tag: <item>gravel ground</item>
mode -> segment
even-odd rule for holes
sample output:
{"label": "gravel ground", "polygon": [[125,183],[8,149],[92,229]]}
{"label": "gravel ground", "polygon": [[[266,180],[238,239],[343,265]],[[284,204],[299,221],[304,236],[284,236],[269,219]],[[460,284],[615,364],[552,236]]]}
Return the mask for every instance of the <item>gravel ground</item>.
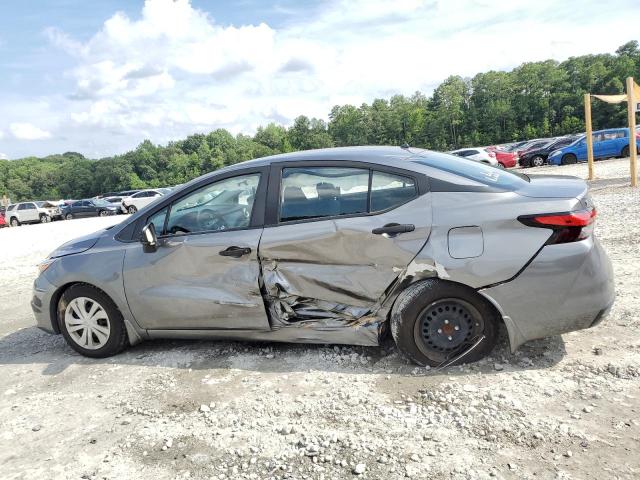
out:
{"label": "gravel ground", "polygon": [[[408,364],[391,345],[375,348],[190,341],[156,341],[139,345],[114,358],[99,361],[83,358],[67,347],[61,337],[48,335],[35,328],[29,302],[36,263],[62,242],[118,221],[123,217],[88,219],[0,230],[0,476],[5,479],[80,478],[112,479],[355,478],[382,479],[417,478],[529,478],[640,478],[640,318],[637,311],[640,304],[640,191],[628,188],[628,163],[622,159],[596,163],[597,180],[592,183],[592,193],[599,211],[596,231],[614,263],[618,296],[610,318],[594,329],[528,343],[515,354],[509,353],[505,338],[489,359],[475,364],[434,372]],[[586,165],[531,169],[526,172],[586,175]]]}

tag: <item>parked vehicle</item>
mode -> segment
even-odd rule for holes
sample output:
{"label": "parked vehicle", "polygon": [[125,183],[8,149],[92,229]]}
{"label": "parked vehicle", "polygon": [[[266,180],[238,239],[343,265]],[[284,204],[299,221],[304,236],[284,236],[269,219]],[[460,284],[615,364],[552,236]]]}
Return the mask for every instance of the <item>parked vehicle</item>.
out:
{"label": "parked vehicle", "polygon": [[501,166],[497,160],[494,152],[485,150],[484,148],[464,148],[448,152],[453,155],[471,160],[488,164],[494,166]]}
{"label": "parked vehicle", "polygon": [[9,226],[5,219],[4,212],[0,212],[0,228],[8,227]]}
{"label": "parked vehicle", "polygon": [[52,221],[53,220],[58,220],[62,219],[62,212],[60,206],[58,202],[50,201],[37,201],[36,204],[39,208],[47,210]]}
{"label": "parked vehicle", "polygon": [[491,147],[487,147],[487,150],[494,152],[496,159],[500,165],[504,168],[511,168],[516,166],[518,161],[518,157],[517,153],[505,151],[500,148],[496,146]]}
{"label": "parked vehicle", "polygon": [[615,296],[611,263],[593,233],[596,213],[585,182],[575,177],[526,176],[446,154],[401,147],[349,147],[282,154],[233,165],[195,179],[117,225],[64,244],[40,264],[31,303],[39,327],[51,333],[60,333],[75,350],[89,357],[106,357],[146,338],[215,338],[316,343],[376,345],[389,330],[400,350],[417,364],[438,365],[477,360],[487,355],[497,342],[499,324],[503,321],[513,350],[528,340],[590,327],[600,322],[609,311]]}
{"label": "parked vehicle", "polygon": [[575,141],[577,137],[575,136],[566,136],[564,137],[559,137],[540,147],[536,148],[532,148],[525,151],[519,161],[520,166],[525,167],[537,167],[545,164],[550,153],[556,150],[569,145]]}
{"label": "parked vehicle", "polygon": [[74,202],[70,205],[63,207],[62,212],[63,216],[67,221],[75,218],[82,218],[100,216],[107,216],[117,214],[120,206],[108,202],[102,199],[82,199]]}
{"label": "parked vehicle", "polygon": [[169,189],[160,188],[158,189],[152,189],[140,191],[122,199],[121,204],[121,209],[124,213],[128,213],[132,214],[145,207],[162,196],[170,192]]}
{"label": "parked vehicle", "polygon": [[52,214],[55,210],[39,206],[39,202],[21,202],[8,206],[6,216],[11,226],[16,227],[22,224],[35,223],[47,223],[52,221]]}
{"label": "parked vehicle", "polygon": [[544,139],[538,139],[532,140],[519,147],[516,151],[520,159],[530,150],[540,148],[548,144],[554,140],[551,138]]}
{"label": "parked vehicle", "polygon": [[126,213],[121,210],[121,203],[124,197],[120,196],[113,196],[109,197],[105,197],[102,199],[112,204],[118,208],[116,214],[121,214]]}
{"label": "parked vehicle", "polygon": [[[592,138],[593,142],[593,151],[594,159],[601,159],[613,157],[625,157],[629,156],[629,128],[618,128],[616,129],[608,129],[593,132]],[[582,134],[579,138],[569,145],[551,152],[548,158],[548,163],[553,165],[570,164],[587,161],[587,153],[586,136]]]}

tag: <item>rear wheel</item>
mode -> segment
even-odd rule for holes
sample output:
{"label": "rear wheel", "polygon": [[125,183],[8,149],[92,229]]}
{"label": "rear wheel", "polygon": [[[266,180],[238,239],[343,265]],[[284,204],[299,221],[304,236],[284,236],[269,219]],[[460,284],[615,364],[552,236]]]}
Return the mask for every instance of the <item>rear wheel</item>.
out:
{"label": "rear wheel", "polygon": [[543,166],[545,162],[543,157],[538,155],[535,155],[530,161],[530,165],[533,167],[538,167]]}
{"label": "rear wheel", "polygon": [[13,227],[17,227],[20,226],[20,222],[19,221],[16,217],[12,217],[10,221],[10,225]]}
{"label": "rear wheel", "polygon": [[575,154],[570,153],[563,156],[561,162],[562,165],[574,164],[577,163],[577,158]]}
{"label": "rear wheel", "polygon": [[102,291],[92,286],[85,284],[75,284],[63,293],[58,306],[58,318],[61,332],[69,345],[75,350],[85,356],[97,358],[102,358],[118,354],[127,344],[126,331],[121,313],[111,299]]}
{"label": "rear wheel", "polygon": [[391,328],[393,337],[399,349],[412,361],[421,365],[438,366],[461,354],[483,336],[482,341],[466,355],[453,364],[473,362],[485,357],[496,345],[498,333],[498,317],[493,308],[471,288],[462,285],[435,279],[430,279],[412,285],[403,292],[394,305],[391,316]]}
{"label": "rear wheel", "polygon": [[628,145],[624,147],[623,148],[620,156],[624,158],[629,157],[630,150]]}
{"label": "rear wheel", "polygon": [[137,208],[133,205],[130,205],[127,210],[129,214],[133,214],[137,212]]}
{"label": "rear wheel", "polygon": [[65,219],[68,220],[72,220],[74,218],[73,215],[74,214],[69,213],[65,215]]}
{"label": "rear wheel", "polygon": [[48,223],[51,221],[51,217],[49,215],[45,214],[41,214],[39,218],[40,218],[40,223]]}
{"label": "rear wheel", "polygon": [[497,167],[500,168],[504,168],[502,169],[506,168],[505,165],[499,162],[498,161]]}

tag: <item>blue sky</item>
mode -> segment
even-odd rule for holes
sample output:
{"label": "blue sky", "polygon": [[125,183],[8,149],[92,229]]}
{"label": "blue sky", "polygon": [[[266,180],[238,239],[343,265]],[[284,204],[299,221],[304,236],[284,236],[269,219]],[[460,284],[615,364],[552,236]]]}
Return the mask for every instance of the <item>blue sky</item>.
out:
{"label": "blue sky", "polygon": [[409,95],[419,89],[427,94],[450,73],[468,76],[491,69],[509,69],[523,62],[585,54],[611,52],[626,41],[639,38],[640,11],[635,0],[609,0],[606,9],[594,0],[397,0],[393,2],[375,0],[285,1],[135,0],[32,0],[0,2],[0,159],[77,150],[93,158],[124,152],[147,138],[159,143],[220,127],[251,134],[257,126],[272,121],[288,124],[299,114],[326,118],[333,104],[366,102],[398,93]]}

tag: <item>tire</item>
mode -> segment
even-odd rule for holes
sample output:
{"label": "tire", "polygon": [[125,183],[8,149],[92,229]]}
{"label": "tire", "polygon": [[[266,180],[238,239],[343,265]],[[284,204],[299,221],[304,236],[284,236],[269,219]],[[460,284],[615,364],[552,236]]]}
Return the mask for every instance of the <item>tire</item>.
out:
{"label": "tire", "polygon": [[21,225],[20,221],[15,217],[13,217],[10,219],[10,223],[11,227],[17,227]]}
{"label": "tire", "polygon": [[135,214],[137,212],[137,208],[133,205],[132,205],[128,207],[127,206],[127,210],[129,214]]}
{"label": "tire", "polygon": [[469,353],[453,364],[459,364],[477,361],[489,354],[497,343],[499,318],[493,307],[470,287],[437,279],[428,279],[409,286],[398,298],[393,307],[390,320],[392,335],[399,350],[413,362],[419,365],[439,366],[465,350],[465,346],[472,344],[481,333],[486,337]]}
{"label": "tire", "polygon": [[69,213],[67,214],[66,214],[64,218],[66,219],[64,220],[72,220],[74,218],[73,215],[74,214]]}
{"label": "tire", "polygon": [[539,167],[544,165],[545,161],[543,157],[539,155],[537,155],[530,159],[529,165],[532,167]]}
{"label": "tire", "polygon": [[41,214],[39,219],[40,223],[47,223],[51,222],[51,218],[49,215],[45,214]]}
{"label": "tire", "polygon": [[561,160],[561,164],[563,165],[576,164],[577,162],[577,158],[575,154],[570,153],[564,155]]}
{"label": "tire", "polygon": [[504,169],[506,168],[505,165],[501,164],[503,163],[498,162],[497,167],[500,168]]}
{"label": "tire", "polygon": [[104,217],[108,215],[108,213],[106,210],[102,210],[98,212],[100,217]]}
{"label": "tire", "polygon": [[630,151],[628,144],[627,146],[623,147],[622,151],[621,152],[621,157],[624,158],[629,157]]}
{"label": "tire", "polygon": [[[66,290],[61,297],[58,304],[58,321],[61,332],[68,344],[79,353],[85,356],[95,358],[103,358],[115,355],[123,350],[128,344],[128,340],[122,314],[110,298],[102,291],[88,284],[75,284]],[[98,308],[94,314],[99,318],[93,319],[82,316],[91,314],[96,304]],[[89,329],[82,326],[89,324]]]}

